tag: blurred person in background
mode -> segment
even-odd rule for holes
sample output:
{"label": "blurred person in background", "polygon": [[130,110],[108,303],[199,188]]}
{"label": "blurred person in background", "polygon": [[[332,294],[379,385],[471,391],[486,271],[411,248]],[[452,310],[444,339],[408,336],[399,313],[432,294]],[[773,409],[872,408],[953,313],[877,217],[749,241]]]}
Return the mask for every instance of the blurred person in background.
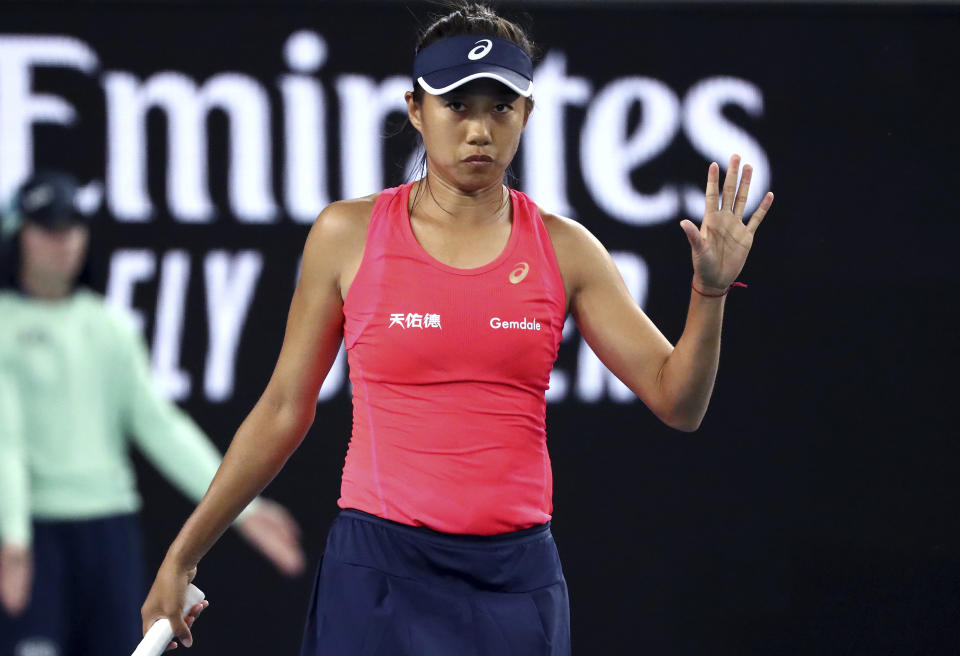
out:
{"label": "blurred person in background", "polygon": [[[127,442],[131,439],[155,467],[195,503],[201,499],[220,463],[220,453],[202,431],[152,384],[146,348],[134,326],[87,287],[88,221],[73,208],[77,183],[66,173],[38,173],[21,186],[0,224],[0,656],[129,655],[141,638],[139,608],[146,589],[143,579],[144,559],[137,512],[141,504]],[[234,525],[244,537],[285,575],[296,576],[305,567],[298,526],[283,506],[259,497],[238,518]]]}

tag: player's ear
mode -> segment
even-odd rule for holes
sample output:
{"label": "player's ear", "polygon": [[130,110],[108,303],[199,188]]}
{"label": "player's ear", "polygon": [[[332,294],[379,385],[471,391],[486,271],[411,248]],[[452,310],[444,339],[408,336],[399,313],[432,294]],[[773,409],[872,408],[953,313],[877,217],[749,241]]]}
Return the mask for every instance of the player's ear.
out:
{"label": "player's ear", "polygon": [[534,106],[534,100],[531,96],[526,98],[524,98],[525,102],[525,106],[523,122],[524,129],[533,110]]}
{"label": "player's ear", "polygon": [[404,96],[407,104],[409,122],[420,132],[422,132],[422,105],[416,101],[413,91],[407,91]]}

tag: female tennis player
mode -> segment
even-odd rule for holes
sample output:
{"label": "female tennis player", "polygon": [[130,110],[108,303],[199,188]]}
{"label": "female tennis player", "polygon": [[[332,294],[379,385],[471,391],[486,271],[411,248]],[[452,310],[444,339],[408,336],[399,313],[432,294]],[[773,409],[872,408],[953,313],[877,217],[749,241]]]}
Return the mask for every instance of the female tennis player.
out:
{"label": "female tennis player", "polygon": [[568,591],[550,530],[552,483],[545,431],[545,392],[568,312],[599,357],[665,423],[682,431],[696,430],[706,411],[716,374],[725,295],[743,267],[755,233],[774,199],[769,193],[746,224],[742,220],[752,173],[747,165],[737,190],[740,157],[733,155],[721,191],[717,163],[708,166],[703,223],[681,222],[693,254],[693,286],[684,333],[673,347],[633,301],[605,247],[577,222],[548,213],[503,181],[533,107],[531,46],[522,29],[482,6],[470,3],[436,21],[425,31],[413,63],[414,89],[406,94],[410,122],[423,138],[428,166],[423,179],[364,198],[333,203],[320,214],[306,241],[301,279],[294,294],[279,360],[264,393],[239,429],[208,492],[170,548],[142,610],[145,629],[162,616],[170,619],[181,642],[192,643],[190,628],[177,614],[197,564],[238,512],[277,474],[313,422],[318,390],[344,339],[353,383],[353,432],[344,466],[338,516],[331,528],[309,610],[302,656],[341,655],[570,654]]}

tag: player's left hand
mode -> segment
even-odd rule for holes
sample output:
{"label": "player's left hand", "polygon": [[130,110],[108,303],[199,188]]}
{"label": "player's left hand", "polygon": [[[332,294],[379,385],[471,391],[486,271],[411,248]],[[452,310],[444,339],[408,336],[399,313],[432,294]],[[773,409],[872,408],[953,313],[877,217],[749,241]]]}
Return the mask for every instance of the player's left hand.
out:
{"label": "player's left hand", "polygon": [[717,163],[709,164],[706,191],[706,206],[703,220],[699,229],[690,219],[680,222],[691,246],[694,270],[694,283],[698,289],[707,293],[722,293],[735,281],[742,269],[752,245],[754,234],[771,206],[774,198],[773,193],[768,192],[745,225],[743,219],[753,167],[745,164],[739,190],[737,184],[741,156],[734,154],[731,158],[722,189],[722,199],[718,188],[719,168]]}
{"label": "player's left hand", "polygon": [[248,515],[237,524],[237,530],[284,574],[291,577],[301,574],[304,570],[306,559],[299,541],[300,531],[299,527],[289,512],[281,505],[273,501],[261,497]]}

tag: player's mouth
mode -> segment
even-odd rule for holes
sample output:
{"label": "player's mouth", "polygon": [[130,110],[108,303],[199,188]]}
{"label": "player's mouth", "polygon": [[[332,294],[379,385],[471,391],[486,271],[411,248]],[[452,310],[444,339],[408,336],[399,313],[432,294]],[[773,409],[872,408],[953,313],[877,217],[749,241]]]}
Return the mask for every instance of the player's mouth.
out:
{"label": "player's mouth", "polygon": [[469,165],[479,167],[491,165],[494,161],[492,157],[488,155],[474,155],[467,158],[463,161]]}

